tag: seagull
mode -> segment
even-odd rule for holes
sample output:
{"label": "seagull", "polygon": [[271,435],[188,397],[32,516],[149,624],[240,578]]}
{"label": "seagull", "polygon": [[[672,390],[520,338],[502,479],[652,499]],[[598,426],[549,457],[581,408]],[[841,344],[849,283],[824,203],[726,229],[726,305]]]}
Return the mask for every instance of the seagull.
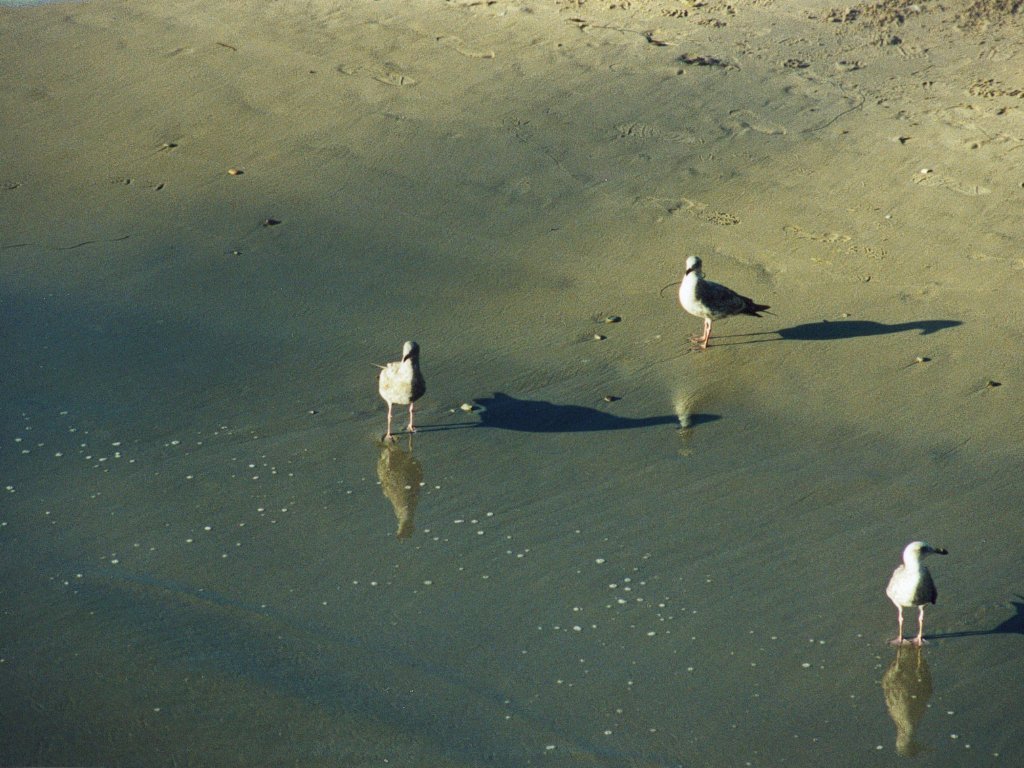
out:
{"label": "seagull", "polygon": [[707,349],[711,333],[712,321],[739,314],[745,314],[760,317],[760,312],[769,309],[768,305],[757,304],[750,299],[735,292],[727,287],[704,279],[702,271],[702,262],[699,257],[691,256],[687,259],[685,275],[680,287],[679,298],[681,305],[688,313],[704,319],[703,336],[691,337],[691,341],[701,349]]}
{"label": "seagull", "polygon": [[388,405],[387,431],[384,440],[394,439],[391,430],[393,405],[409,405],[409,413],[408,432],[415,432],[413,421],[415,401],[422,397],[426,390],[425,381],[419,367],[419,345],[412,340],[404,343],[401,361],[389,362],[386,366],[377,366],[382,369],[379,378],[379,393]]}
{"label": "seagull", "polygon": [[[898,609],[899,635],[891,643],[895,645],[912,644],[920,646],[924,643],[923,634],[924,606],[929,603],[934,604],[937,598],[937,591],[928,568],[921,563],[921,559],[930,554],[948,555],[947,550],[934,547],[922,541],[914,541],[907,545],[902,554],[903,564],[895,569],[886,589],[886,594]],[[903,608],[919,607],[919,630],[915,640],[903,640]]]}

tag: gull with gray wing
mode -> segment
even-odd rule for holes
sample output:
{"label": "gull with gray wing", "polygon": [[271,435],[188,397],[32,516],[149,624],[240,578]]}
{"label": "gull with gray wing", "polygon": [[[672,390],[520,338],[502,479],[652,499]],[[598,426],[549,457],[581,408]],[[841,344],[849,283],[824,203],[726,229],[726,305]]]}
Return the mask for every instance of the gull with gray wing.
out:
{"label": "gull with gray wing", "polygon": [[707,349],[711,333],[712,321],[742,314],[760,317],[759,313],[769,309],[768,305],[759,304],[725,286],[705,279],[703,275],[701,258],[691,255],[686,262],[686,271],[680,287],[679,298],[681,305],[688,313],[704,319],[703,335],[691,337],[691,341],[700,349]]}
{"label": "gull with gray wing", "polygon": [[[937,591],[929,570],[921,561],[926,556],[932,554],[947,555],[947,550],[934,547],[922,541],[913,541],[904,548],[902,556],[903,563],[894,570],[885,593],[898,609],[898,636],[891,642],[896,645],[911,644],[920,646],[924,643],[923,632],[924,608],[925,604],[935,604],[937,597]],[[912,640],[903,640],[903,608],[919,607],[918,635]]]}
{"label": "gull with gray wing", "polygon": [[389,363],[381,368],[378,382],[380,395],[388,405],[387,428],[384,440],[394,439],[391,430],[393,405],[408,405],[409,418],[407,430],[415,433],[414,420],[414,404],[426,391],[425,381],[419,366],[419,345],[414,341],[408,341],[404,344],[401,360]]}

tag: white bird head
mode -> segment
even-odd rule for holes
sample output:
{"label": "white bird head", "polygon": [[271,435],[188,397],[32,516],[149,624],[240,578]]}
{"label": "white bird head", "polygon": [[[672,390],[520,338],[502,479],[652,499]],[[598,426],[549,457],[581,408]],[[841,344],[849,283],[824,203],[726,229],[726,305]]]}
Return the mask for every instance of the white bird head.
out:
{"label": "white bird head", "polygon": [[403,346],[402,361],[409,360],[417,360],[419,353],[419,347],[416,341],[406,341]]}
{"label": "white bird head", "polygon": [[686,261],[686,269],[684,274],[687,275],[691,273],[695,273],[700,277],[702,274],[702,260],[696,256],[689,256]]}
{"label": "white bird head", "polygon": [[927,555],[934,554],[945,555],[949,553],[946,549],[934,547],[923,541],[913,541],[904,548],[903,555],[904,562],[910,562],[919,560]]}

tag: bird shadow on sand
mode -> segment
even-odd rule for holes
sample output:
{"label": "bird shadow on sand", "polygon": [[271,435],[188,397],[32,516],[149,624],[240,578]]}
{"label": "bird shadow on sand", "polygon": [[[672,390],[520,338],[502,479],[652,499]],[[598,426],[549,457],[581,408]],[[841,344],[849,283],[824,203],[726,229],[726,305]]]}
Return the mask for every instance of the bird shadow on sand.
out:
{"label": "bird shadow on sand", "polygon": [[[783,340],[810,341],[827,341],[876,336],[915,330],[919,330],[921,335],[929,335],[936,332],[961,325],[963,321],[951,320],[928,320],[889,324],[865,320],[846,320],[832,321],[824,320],[819,322],[802,324],[774,331],[718,336],[719,345],[756,343]],[[722,339],[737,339],[755,336],[776,336],[777,338],[752,339],[745,341],[731,341],[723,343]]]}
{"label": "bird shadow on sand", "polygon": [[[471,424],[439,425],[435,427],[420,427],[418,431],[437,431],[456,428],[479,427],[538,433],[583,432],[632,429],[671,424],[678,428],[683,427],[678,416],[673,414],[640,418],[618,416],[592,407],[553,403],[548,401],[519,399],[496,391],[491,397],[473,399],[479,410],[475,412],[480,421]],[[685,429],[721,419],[718,414],[689,414],[686,418]]]}
{"label": "bird shadow on sand", "polygon": [[1016,595],[1022,601],[1010,601],[1016,613],[991,629],[969,630],[937,634],[928,634],[926,638],[930,640],[949,639],[983,636],[1015,634],[1024,636],[1024,599],[1024,595]]}

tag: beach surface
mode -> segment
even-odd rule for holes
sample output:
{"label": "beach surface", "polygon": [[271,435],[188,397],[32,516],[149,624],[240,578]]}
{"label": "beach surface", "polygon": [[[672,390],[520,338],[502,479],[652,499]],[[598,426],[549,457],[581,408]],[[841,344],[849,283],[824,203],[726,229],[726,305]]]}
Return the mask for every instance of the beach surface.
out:
{"label": "beach surface", "polygon": [[[0,9],[0,346],[4,400],[0,415],[0,765],[603,766],[891,766],[912,755],[927,766],[1024,765],[1024,603],[1021,435],[1024,430],[1024,74],[1024,16],[1006,2],[903,3],[453,0],[91,2]],[[925,648],[893,648],[897,614],[883,590],[905,544],[919,538],[951,552],[928,560],[940,597],[926,611]],[[707,277],[771,307],[771,315],[716,321],[708,351],[690,349],[701,325],[675,298],[687,255],[700,255]],[[418,432],[386,445],[376,365],[397,359],[407,338],[419,342],[428,392],[416,405]]]}

